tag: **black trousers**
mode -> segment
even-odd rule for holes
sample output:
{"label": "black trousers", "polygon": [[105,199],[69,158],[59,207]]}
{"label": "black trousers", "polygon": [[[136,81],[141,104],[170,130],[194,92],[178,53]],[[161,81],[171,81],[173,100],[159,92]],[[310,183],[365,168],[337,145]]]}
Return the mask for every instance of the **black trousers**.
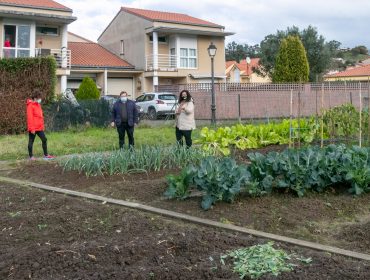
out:
{"label": "black trousers", "polygon": [[184,136],[186,144],[186,145],[188,148],[192,146],[192,141],[191,136],[192,130],[180,130],[177,126],[176,129],[176,139],[178,144],[182,146],[183,145],[183,141],[182,139]]}
{"label": "black trousers", "polygon": [[129,147],[133,147],[134,145],[134,126],[129,126],[128,123],[121,123],[121,125],[117,126],[117,130],[119,137],[119,147],[122,149],[125,143],[125,134],[126,132],[128,137],[129,143]]}
{"label": "black trousers", "polygon": [[30,131],[29,134],[28,149],[29,157],[32,157],[33,155],[33,144],[36,137],[36,134],[41,139],[42,143],[43,152],[46,157],[48,155],[47,148],[47,139],[45,135],[44,131],[36,131],[35,134],[32,134]]}

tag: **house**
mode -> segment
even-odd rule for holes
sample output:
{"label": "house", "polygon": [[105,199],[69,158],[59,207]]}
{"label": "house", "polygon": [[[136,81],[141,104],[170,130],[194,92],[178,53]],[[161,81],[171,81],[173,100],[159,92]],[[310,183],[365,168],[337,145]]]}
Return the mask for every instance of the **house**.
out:
{"label": "house", "polygon": [[135,70],[134,66],[106,49],[100,45],[73,33],[68,32],[68,48],[71,52],[71,66],[70,75],[68,76],[67,87],[74,91],[78,88],[85,76],[91,77],[95,82],[100,90],[102,95],[118,95],[123,89],[127,92],[129,96],[133,97],[137,95],[136,92],[142,88],[138,88],[140,76],[144,71]]}
{"label": "house", "polygon": [[272,80],[268,77],[264,77],[258,74],[256,70],[259,66],[259,58],[254,58],[250,59],[249,57],[242,60],[238,63],[235,61],[226,61],[226,68],[225,72],[226,76],[226,81],[229,83],[268,83]]}
{"label": "house", "polygon": [[324,81],[352,81],[352,82],[356,81],[360,81],[369,82],[370,80],[370,64],[365,65],[357,67],[345,70],[345,71],[338,72],[333,74],[325,75],[324,77]]}
{"label": "house", "polygon": [[99,44],[127,61],[139,70],[143,70],[143,74],[137,82],[141,85],[142,91],[152,91],[159,85],[211,82],[211,61],[207,49],[212,41],[216,47],[217,52],[214,58],[214,73],[215,81],[225,81],[225,36],[234,34],[225,31],[223,26],[184,14],[122,7],[97,40]]}
{"label": "house", "polygon": [[365,59],[359,62],[359,65],[369,65],[370,63],[370,56]]}
{"label": "house", "polygon": [[67,41],[68,35],[67,30],[70,23],[77,19],[72,14],[72,9],[51,0],[0,0],[0,58],[7,57],[13,58],[24,57],[31,57],[49,55],[53,55],[57,62],[57,87],[56,92],[64,92],[67,87],[67,77],[70,73],[71,62],[71,53],[67,45]]}

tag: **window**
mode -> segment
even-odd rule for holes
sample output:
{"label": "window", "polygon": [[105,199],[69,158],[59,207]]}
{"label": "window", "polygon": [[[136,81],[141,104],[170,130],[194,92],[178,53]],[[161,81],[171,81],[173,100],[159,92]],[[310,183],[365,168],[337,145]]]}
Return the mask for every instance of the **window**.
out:
{"label": "window", "polygon": [[150,101],[154,99],[154,95],[146,95],[143,101],[145,102],[146,101]]}
{"label": "window", "polygon": [[4,57],[30,57],[30,43],[31,37],[30,39],[31,27],[28,25],[4,25],[4,40],[3,53]]}
{"label": "window", "polygon": [[171,94],[161,94],[163,95],[158,95],[158,99],[163,100],[176,100],[176,96]]}
{"label": "window", "polygon": [[121,40],[120,43],[120,55],[124,55],[124,40]]}
{"label": "window", "polygon": [[142,102],[144,99],[145,95],[142,95],[136,98],[136,102]]}
{"label": "window", "polygon": [[192,48],[180,48],[180,67],[183,68],[197,68],[197,50]]}
{"label": "window", "polygon": [[[165,36],[158,36],[158,42],[161,43],[167,43],[167,37]],[[150,42],[153,42],[153,37],[154,36],[150,35]]]}
{"label": "window", "polygon": [[234,82],[239,83],[240,83],[240,73],[239,69],[235,69],[234,72]]}
{"label": "window", "polygon": [[53,27],[41,26],[37,26],[36,28],[36,32],[37,34],[48,35],[57,36],[59,35],[58,28],[59,27]]}
{"label": "window", "polygon": [[170,51],[170,63],[171,67],[175,68],[176,66],[177,68],[176,55],[176,50],[175,48],[171,48]]}

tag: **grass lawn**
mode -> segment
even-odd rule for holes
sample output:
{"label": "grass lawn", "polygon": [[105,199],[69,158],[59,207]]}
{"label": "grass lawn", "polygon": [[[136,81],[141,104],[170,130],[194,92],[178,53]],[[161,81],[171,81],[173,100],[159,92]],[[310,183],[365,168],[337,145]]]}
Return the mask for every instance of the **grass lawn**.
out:
{"label": "grass lawn", "polygon": [[[113,150],[118,148],[118,135],[115,128],[87,128],[85,129],[72,129],[61,132],[50,132],[46,131],[46,135],[48,139],[48,153],[58,156],[77,153],[84,153],[88,152]],[[135,130],[134,136],[135,138],[135,146],[139,147],[143,145],[170,145],[176,143],[175,134],[175,130],[174,126],[142,127],[138,126]],[[28,141],[28,134],[20,134],[22,135],[0,136],[0,160],[28,159],[27,147]],[[34,157],[42,157],[41,141],[37,136],[34,145]],[[201,129],[196,129],[193,134],[193,139],[196,138]],[[128,143],[127,135],[125,141]]]}

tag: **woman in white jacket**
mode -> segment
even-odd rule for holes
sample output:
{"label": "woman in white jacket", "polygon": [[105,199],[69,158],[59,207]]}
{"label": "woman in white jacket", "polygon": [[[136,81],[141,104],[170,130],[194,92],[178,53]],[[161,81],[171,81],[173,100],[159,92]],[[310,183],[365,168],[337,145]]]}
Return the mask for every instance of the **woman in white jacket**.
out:
{"label": "woman in white jacket", "polygon": [[193,129],[195,129],[194,108],[194,103],[192,98],[188,90],[184,90],[180,92],[178,103],[179,105],[176,111],[176,139],[179,145],[183,145],[182,137],[186,138],[185,139],[186,145],[189,148],[192,144],[191,134]]}

